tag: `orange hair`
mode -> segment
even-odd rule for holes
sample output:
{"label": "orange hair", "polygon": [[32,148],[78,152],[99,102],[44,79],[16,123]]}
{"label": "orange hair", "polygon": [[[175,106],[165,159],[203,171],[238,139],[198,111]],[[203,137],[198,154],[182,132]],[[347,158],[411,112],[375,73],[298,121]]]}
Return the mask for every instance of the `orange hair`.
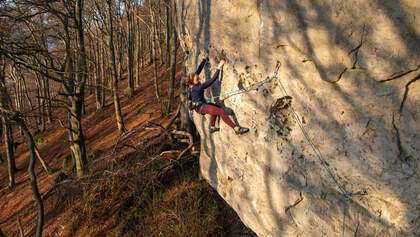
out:
{"label": "orange hair", "polygon": [[190,73],[187,77],[186,81],[185,83],[187,87],[188,87],[193,84],[194,78],[196,74],[194,73]]}

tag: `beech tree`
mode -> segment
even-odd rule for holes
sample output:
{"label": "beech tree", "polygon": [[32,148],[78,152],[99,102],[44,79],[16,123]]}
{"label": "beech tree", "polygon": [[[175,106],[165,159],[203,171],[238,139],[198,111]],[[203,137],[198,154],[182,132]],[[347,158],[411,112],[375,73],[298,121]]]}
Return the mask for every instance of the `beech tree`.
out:
{"label": "beech tree", "polygon": [[[176,22],[176,9],[177,11],[176,5],[174,0],[172,0],[171,3],[171,11],[170,11],[168,6],[167,8],[167,12],[171,12],[171,14],[167,13],[167,45],[166,43],[167,51],[167,58],[171,58],[170,65],[171,69],[170,70],[170,74],[168,92],[168,98],[167,111],[165,111],[169,114],[172,108],[172,106],[174,98],[174,89],[175,79],[177,60],[177,52],[178,48],[177,43],[178,40],[177,35],[176,28],[175,26],[169,27],[170,23],[175,22]],[[169,47],[171,45],[172,47],[172,54],[169,53]],[[172,42],[171,44],[169,43],[171,37],[170,36],[172,33]],[[172,29],[171,33],[168,32]],[[168,19],[173,19],[171,20]]]}
{"label": "beech tree", "polygon": [[17,0],[2,9],[2,16],[8,18],[18,28],[15,37],[4,39],[0,49],[0,53],[15,63],[42,75],[46,79],[54,81],[60,85],[60,94],[64,99],[57,99],[68,111],[70,119],[68,130],[70,135],[70,148],[75,160],[77,176],[82,176],[86,168],[86,155],[85,140],[81,122],[87,71],[84,37],[84,25],[82,19],[82,15],[84,4],[84,0],[39,1]]}
{"label": "beech tree", "polygon": [[[97,110],[104,108],[107,95],[112,97],[118,131],[123,132],[125,128],[123,115],[121,111],[119,88],[123,79],[123,72],[127,72],[126,83],[127,94],[130,98],[141,83],[140,74],[146,63],[145,55],[149,51],[149,60],[153,65],[154,93],[163,113],[170,113],[174,102],[174,83],[177,60],[176,6],[173,0],[138,0],[134,1],[124,0],[55,0],[49,1],[16,0],[2,2],[0,17],[7,20],[14,26],[8,37],[3,37],[0,47],[0,54],[10,62],[11,71],[10,75],[14,82],[15,95],[13,104],[19,111],[28,108],[36,112],[37,116],[33,123],[36,132],[45,132],[46,125],[53,120],[52,107],[58,105],[67,109],[69,120],[67,128],[69,134],[71,151],[78,176],[82,176],[86,170],[86,154],[85,139],[81,121],[83,116],[85,92],[94,93]],[[158,77],[163,63],[170,72],[167,93],[167,102]],[[28,94],[27,81],[31,79],[36,86],[33,97]],[[12,132],[3,132],[5,144],[13,144],[11,136],[5,137]],[[10,130],[4,117],[3,131]],[[9,151],[12,157],[13,152],[11,145]]]}
{"label": "beech tree", "polygon": [[[36,152],[37,149],[32,135],[30,132],[22,115],[19,111],[16,111],[3,104],[0,104],[0,111],[5,118],[6,116],[9,121],[13,121],[20,127],[21,127],[28,142],[30,155],[29,158],[29,162],[28,171],[30,179],[31,188],[36,202],[37,203],[38,213],[36,233],[37,237],[42,237],[42,231],[44,219],[44,210],[43,203],[38,187],[35,173],[34,168]],[[10,98],[5,83],[1,82],[0,85],[0,91],[3,97]]]}
{"label": "beech tree", "polygon": [[[14,153],[14,145],[13,147],[14,142],[13,138],[11,125],[9,120],[6,114],[2,111],[0,111],[1,120],[3,136],[4,144],[6,149],[6,153],[8,168],[9,181],[8,188],[14,188],[15,184],[15,175],[16,169]],[[3,56],[0,55],[0,86],[5,87],[6,83],[5,81],[6,73],[6,61]],[[9,96],[5,93],[0,93],[0,107],[7,108],[11,107],[11,101]]]}

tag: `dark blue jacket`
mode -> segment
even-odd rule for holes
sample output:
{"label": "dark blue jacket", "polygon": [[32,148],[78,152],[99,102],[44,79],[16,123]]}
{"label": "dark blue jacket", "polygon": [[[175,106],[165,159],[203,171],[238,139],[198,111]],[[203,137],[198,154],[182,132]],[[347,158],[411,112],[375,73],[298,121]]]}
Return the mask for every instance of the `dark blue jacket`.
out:
{"label": "dark blue jacket", "polygon": [[[191,88],[189,88],[190,96],[192,101],[195,102],[201,102],[205,103],[204,94],[204,90],[212,85],[217,79],[219,75],[220,69],[217,69],[213,76],[210,80],[208,80],[203,83],[196,85],[195,85]],[[206,59],[203,59],[198,68],[195,74],[199,75],[204,67],[207,61]]]}

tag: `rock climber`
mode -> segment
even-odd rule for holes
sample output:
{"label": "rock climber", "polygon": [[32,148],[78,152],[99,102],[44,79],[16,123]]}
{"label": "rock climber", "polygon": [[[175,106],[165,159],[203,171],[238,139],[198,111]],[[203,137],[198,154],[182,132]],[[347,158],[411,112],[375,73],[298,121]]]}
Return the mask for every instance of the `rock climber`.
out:
{"label": "rock climber", "polygon": [[223,67],[225,63],[225,60],[221,60],[216,71],[211,79],[201,83],[199,74],[200,74],[205,65],[208,60],[208,54],[206,54],[205,57],[200,64],[196,72],[189,74],[186,81],[186,85],[188,89],[189,94],[189,98],[192,102],[192,109],[196,111],[197,113],[202,115],[209,114],[211,115],[211,125],[210,132],[213,133],[218,131],[221,129],[215,127],[215,124],[217,116],[220,116],[224,122],[234,130],[236,134],[243,134],[249,131],[249,129],[234,124],[227,114],[224,109],[214,104],[209,103],[208,104],[204,98],[204,90],[211,86],[215,82],[219,76],[220,71]]}

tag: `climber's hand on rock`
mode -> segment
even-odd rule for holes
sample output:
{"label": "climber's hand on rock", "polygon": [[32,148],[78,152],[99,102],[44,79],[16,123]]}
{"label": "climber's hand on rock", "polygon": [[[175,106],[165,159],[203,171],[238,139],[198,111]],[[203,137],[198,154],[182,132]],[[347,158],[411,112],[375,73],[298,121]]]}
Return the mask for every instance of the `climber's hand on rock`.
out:
{"label": "climber's hand on rock", "polygon": [[223,67],[225,63],[225,60],[222,59],[219,64],[218,69],[224,68]]}
{"label": "climber's hand on rock", "polygon": [[204,57],[207,61],[209,58],[209,54],[210,53],[206,52]]}

